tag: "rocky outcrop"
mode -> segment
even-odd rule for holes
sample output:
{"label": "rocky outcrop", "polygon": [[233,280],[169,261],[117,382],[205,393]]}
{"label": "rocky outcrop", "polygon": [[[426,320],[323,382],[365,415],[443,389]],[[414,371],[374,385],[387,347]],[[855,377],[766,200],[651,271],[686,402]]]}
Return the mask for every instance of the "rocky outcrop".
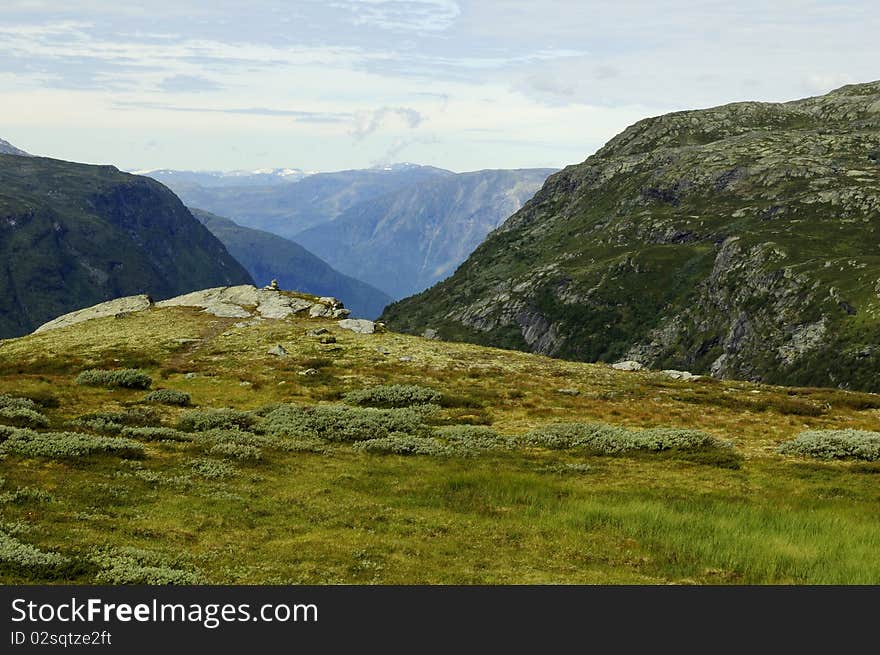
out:
{"label": "rocky outcrop", "polygon": [[[307,312],[312,317],[332,317],[344,315],[343,303],[334,298],[308,298],[293,292],[269,288],[259,289],[252,285],[239,285],[230,287],[219,287],[193,292],[159,302],[153,303],[149,296],[143,295],[121,298],[62,316],[39,327],[35,332],[65,327],[93,319],[111,316],[122,316],[152,308],[187,307],[200,308],[206,313],[223,318],[240,318],[253,320],[236,323],[236,327],[245,327],[265,319],[283,319],[293,315]],[[370,321],[352,320],[357,325],[374,324]]]}
{"label": "rocky outcrop", "polygon": [[880,82],[846,87],[824,96],[787,103],[743,103],[646,119],[625,130],[584,162],[551,176],[536,196],[492,234],[449,279],[420,294],[389,306],[381,317],[392,329],[419,334],[430,326],[439,336],[587,361],[637,360],[647,367],[774,383],[829,385],[880,391],[880,261],[876,256],[880,231]]}
{"label": "rocky outcrop", "polygon": [[150,297],[144,294],[116,299],[87,308],[66,314],[44,324],[37,328],[34,333],[65,327],[93,319],[111,316],[123,317],[131,313],[148,309],[152,303]]}

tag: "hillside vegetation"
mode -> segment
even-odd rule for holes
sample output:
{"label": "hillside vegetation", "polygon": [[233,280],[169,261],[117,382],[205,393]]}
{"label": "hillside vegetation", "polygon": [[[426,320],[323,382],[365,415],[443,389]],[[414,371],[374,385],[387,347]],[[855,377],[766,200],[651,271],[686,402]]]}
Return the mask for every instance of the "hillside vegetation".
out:
{"label": "hillside vegetation", "polygon": [[55,582],[138,584],[239,583],[880,583],[880,527],[876,520],[880,396],[829,389],[787,388],[705,378],[678,381],[659,371],[621,372],[610,367],[387,332],[355,334],[327,318],[310,318],[302,311],[282,320],[222,318],[189,306],[154,307],[0,342],[0,583]]}
{"label": "hillside vegetation", "polygon": [[393,329],[418,334],[431,327],[443,338],[519,349],[581,361],[636,360],[651,367],[684,369],[724,378],[880,390],[880,259],[877,254],[880,219],[880,82],[844,87],[827,95],[783,104],[748,102],[645,119],[633,125],[584,162],[551,176],[536,196],[492,234],[451,277],[423,293],[390,306],[382,317]]}

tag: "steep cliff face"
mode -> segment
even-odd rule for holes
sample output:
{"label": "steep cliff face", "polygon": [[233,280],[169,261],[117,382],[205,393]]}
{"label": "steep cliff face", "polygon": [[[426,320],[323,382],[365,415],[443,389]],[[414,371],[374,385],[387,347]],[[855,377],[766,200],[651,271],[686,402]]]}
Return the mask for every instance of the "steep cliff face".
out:
{"label": "steep cliff face", "polygon": [[110,166],[93,166],[43,158],[0,154],[0,338],[24,334],[59,315],[117,297],[147,293],[159,299],[206,287],[252,283],[250,276],[211,233],[195,219],[171,191],[151,179],[125,174]]}
{"label": "steep cliff face", "polygon": [[825,96],[781,104],[743,103],[646,119],[627,129],[590,158],[551,177],[537,195],[486,240],[451,278],[421,294],[390,306],[383,317],[392,328],[414,332],[433,327],[443,337],[523,349],[566,358],[611,361],[628,357],[654,367],[682,368],[720,376],[796,384],[838,385],[880,390],[880,254],[880,83],[847,86]]}

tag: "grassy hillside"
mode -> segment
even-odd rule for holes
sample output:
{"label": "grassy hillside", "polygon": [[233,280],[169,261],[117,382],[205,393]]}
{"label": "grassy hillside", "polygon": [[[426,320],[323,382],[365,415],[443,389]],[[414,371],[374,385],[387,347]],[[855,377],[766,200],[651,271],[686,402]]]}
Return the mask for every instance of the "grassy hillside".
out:
{"label": "grassy hillside", "polygon": [[[0,403],[0,422],[21,427],[0,427],[0,582],[219,583],[880,583],[880,526],[876,520],[876,462],[824,460],[777,453],[777,448],[807,429],[880,429],[880,397],[818,388],[785,388],[708,378],[676,381],[661,372],[619,372],[608,367],[392,333],[354,334],[325,319],[244,320],[212,317],[194,309],[173,307],[107,318],[0,343]],[[147,390],[75,384],[82,370],[139,368],[152,378],[153,402],[144,401]],[[391,384],[417,385],[418,389],[384,388],[345,397],[350,392]],[[133,384],[145,382],[141,376],[117,374],[113,379]],[[397,410],[371,409],[363,405],[412,404]],[[267,354],[280,343],[287,356]],[[601,425],[551,427],[558,422]],[[592,440],[569,439],[590,431]],[[79,381],[100,381],[93,372]]]}
{"label": "grassy hillside", "polygon": [[489,237],[450,278],[423,293],[390,306],[382,318],[395,329],[418,334],[431,327],[444,338],[526,350],[582,361],[636,360],[657,368],[677,368],[729,378],[880,390],[880,260],[877,255],[880,214],[880,83],[847,86],[827,95],[783,104],[749,102],[646,119],[625,130],[584,162],[553,175],[529,203]]}
{"label": "grassy hillside", "polygon": [[151,179],[124,174],[111,166],[93,166],[44,158],[0,155],[0,338],[24,334],[59,315],[117,297],[147,292],[160,299],[207,287],[251,282],[250,277],[207,229],[197,222],[170,190]]}
{"label": "grassy hillside", "polygon": [[377,288],[341,273],[298,244],[270,233],[240,226],[231,220],[197,209],[191,209],[194,216],[212,232],[224,245],[232,256],[246,268],[259,287],[268,284],[276,278],[281,288],[298,290],[319,296],[334,296],[342,300],[356,317],[376,318],[393,299]]}

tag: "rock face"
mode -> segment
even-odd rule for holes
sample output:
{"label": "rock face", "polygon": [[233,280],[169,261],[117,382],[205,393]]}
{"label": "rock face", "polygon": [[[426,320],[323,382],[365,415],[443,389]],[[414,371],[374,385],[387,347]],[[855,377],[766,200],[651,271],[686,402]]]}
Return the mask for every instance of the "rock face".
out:
{"label": "rock face", "polygon": [[0,300],[0,338],[25,334],[58,316],[116,298],[145,294],[161,300],[201,288],[253,282],[248,274],[205,227],[196,221],[175,195],[154,180],[123,173],[111,166],[93,166],[37,157],[0,154]]}
{"label": "rock face", "polygon": [[[239,285],[230,287],[219,287],[193,292],[155,303],[147,295],[142,295],[117,299],[62,316],[39,327],[35,332],[64,327],[92,319],[115,315],[122,315],[155,307],[159,308],[174,307],[195,307],[215,316],[226,318],[246,318],[254,320],[235,323],[235,327],[245,327],[265,319],[282,319],[308,310],[310,316],[329,317],[342,309],[342,303],[335,298],[310,300],[286,291],[263,288],[259,289],[252,285]],[[353,323],[374,325],[369,321],[356,319]],[[333,301],[329,305],[321,301]]]}
{"label": "rock face", "polygon": [[0,139],[0,154],[12,155],[30,157],[30,154],[14,146],[10,143],[4,139]]}
{"label": "rock face", "polygon": [[880,82],[845,87],[824,96],[781,104],[748,102],[645,119],[624,131],[586,161],[551,176],[536,196],[487,238],[451,278],[422,293],[389,306],[381,317],[393,329],[418,334],[431,326],[442,338],[464,340],[586,361],[636,360],[653,369],[670,369],[774,383],[839,386],[880,391],[880,261]]}

